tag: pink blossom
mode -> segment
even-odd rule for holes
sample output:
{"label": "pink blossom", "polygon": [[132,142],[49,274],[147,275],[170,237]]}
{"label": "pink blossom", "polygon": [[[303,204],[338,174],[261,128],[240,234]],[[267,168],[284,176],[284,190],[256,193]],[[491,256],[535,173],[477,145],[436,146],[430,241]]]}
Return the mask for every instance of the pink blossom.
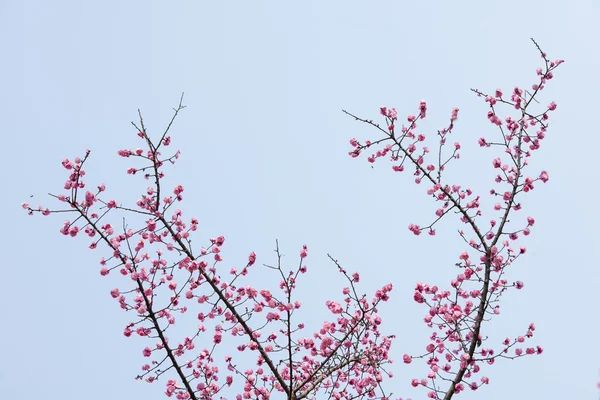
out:
{"label": "pink blossom", "polygon": [[454,107],[456,108],[453,108],[451,116],[451,121],[452,121],[456,120],[458,115],[459,109],[459,108]]}
{"label": "pink blossom", "polygon": [[425,100],[421,100],[420,103],[419,107],[420,111],[420,118],[422,119],[426,118],[427,105]]}
{"label": "pink blossom", "polygon": [[179,185],[175,187],[174,192],[175,195],[179,195],[184,191],[184,187],[181,185]]}
{"label": "pink blossom", "polygon": [[248,265],[253,265],[255,263],[256,259],[256,253],[253,251],[252,251],[249,256],[248,259]]}
{"label": "pink blossom", "polygon": [[222,339],[222,335],[221,331],[216,331],[213,337],[213,341],[216,345],[217,344],[221,343]]}
{"label": "pink blossom", "polygon": [[515,285],[517,289],[522,289],[524,287],[524,283],[521,281],[516,281]]}
{"label": "pink blossom", "polygon": [[304,245],[300,252],[300,256],[302,260],[303,259],[306,258],[308,254],[307,250],[307,246],[305,245]]}
{"label": "pink blossom", "polygon": [[395,120],[397,119],[397,112],[395,108],[391,108],[388,112],[388,114],[387,114],[390,119]]}
{"label": "pink blossom", "polygon": [[330,300],[329,299],[326,303],[327,306],[332,313],[336,314],[340,314],[344,311],[343,310],[342,306],[338,303],[334,301]]}
{"label": "pink blossom", "polygon": [[62,164],[65,169],[69,170],[73,168],[73,163],[72,165],[71,161],[66,158],[64,160],[63,158]]}
{"label": "pink blossom", "polygon": [[150,357],[151,353],[152,353],[152,349],[150,347],[146,347],[145,349],[144,347],[143,353],[144,357]]}
{"label": "pink blossom", "polygon": [[410,223],[408,229],[414,233],[412,234],[419,235],[420,235],[421,232],[420,227],[419,225],[411,224]]}

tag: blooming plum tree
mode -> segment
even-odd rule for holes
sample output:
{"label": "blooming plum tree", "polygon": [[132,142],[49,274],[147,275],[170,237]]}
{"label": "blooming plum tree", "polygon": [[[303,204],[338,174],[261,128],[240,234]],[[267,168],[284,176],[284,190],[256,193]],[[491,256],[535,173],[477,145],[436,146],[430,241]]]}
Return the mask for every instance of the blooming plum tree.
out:
{"label": "blooming plum tree", "polygon": [[[103,243],[108,255],[100,259],[100,274],[106,276],[114,271],[124,276],[122,286],[109,291],[121,308],[136,314],[137,318],[123,329],[124,336],[138,335],[150,339],[141,354],[151,360],[142,366],[142,373],[137,378],[152,382],[172,371],[165,383],[167,396],[182,399],[204,399],[225,394],[238,381],[236,398],[269,398],[274,390],[290,399],[309,398],[320,392],[335,398],[363,396],[386,397],[380,386],[388,362],[392,336],[383,336],[379,330],[381,319],[377,312],[378,303],[388,300],[392,285],[387,283],[370,298],[358,294],[355,285],[361,279],[358,273],[348,273],[334,260],[348,284],[342,289],[342,302],[330,300],[325,304],[333,316],[316,333],[303,334],[305,326],[295,315],[302,304],[295,296],[294,290],[300,275],[308,272],[303,260],[309,255],[307,245],[300,249],[298,267],[288,271],[281,264],[281,254],[277,245],[278,264],[268,267],[275,271],[279,283],[277,292],[255,287],[247,282],[258,255],[251,251],[243,268],[226,270],[221,267],[224,236],[212,237],[205,247],[192,247],[191,235],[197,230],[199,221],[194,217],[184,220],[183,211],[175,206],[183,200],[184,187],[180,184],[169,190],[163,187],[164,167],[177,161],[180,151],[166,157],[161,154],[172,143],[168,132],[178,113],[183,109],[183,97],[163,135],[155,142],[149,137],[141,115],[139,125],[134,124],[146,148],[118,150],[120,157],[138,159],[143,165],[126,169],[129,175],[142,175],[152,183],[132,207],[121,200],[103,198],[107,186],[103,183],[92,190],[87,189],[84,166],[90,155],[89,149],[82,158],[64,159],[62,164],[69,174],[64,186],[66,193],[52,196],[68,206],[57,211],[41,207],[36,210],[23,203],[30,214],[72,213],[76,218],[64,221],[60,231],[65,236],[75,237],[82,233],[91,240],[89,247],[93,250]],[[175,343],[166,335],[177,322],[176,314],[184,314],[193,313],[198,322],[197,329]],[[254,353],[256,368],[242,367],[232,354],[236,351]],[[228,353],[223,359],[215,359],[215,349],[224,343]],[[118,229],[116,222],[119,213],[129,215],[128,222]],[[131,227],[132,218],[140,220],[138,225]]]}
{"label": "blooming plum tree", "polygon": [[[142,176],[151,183],[133,205],[125,199],[105,198],[105,183],[89,188],[84,167],[91,153],[61,162],[68,174],[62,194],[52,195],[66,206],[61,210],[21,205],[31,214],[68,213],[74,217],[63,222],[59,232],[68,237],[85,236],[92,250],[102,245],[106,253],[100,260],[100,275],[121,274],[121,284],[109,292],[121,308],[136,316],[122,331],[127,338],[135,335],[148,339],[141,355],[147,359],[138,378],[151,383],[163,379],[167,396],[179,399],[203,399],[229,396],[240,399],[284,397],[290,400],[323,397],[336,399],[391,398],[381,382],[393,374],[386,369],[394,336],[382,334],[378,306],[389,299],[392,283],[386,284],[369,297],[358,294],[359,272],[349,273],[331,256],[346,285],[340,285],[341,299],[330,299],[325,304],[332,316],[315,331],[308,333],[299,311],[303,306],[295,290],[307,268],[304,261],[308,254],[307,245],[301,247],[296,268],[284,268],[278,242],[276,265],[264,265],[275,274],[276,289],[256,286],[251,279],[258,256],[252,251],[240,269],[223,267],[224,236],[211,237],[204,246],[192,245],[192,236],[198,229],[199,219],[185,216],[179,205],[183,200],[184,186],[164,187],[165,167],[176,162],[181,152],[166,153],[171,143],[170,128],[183,106],[183,96],[163,134],[154,141],[147,132],[141,113],[134,127],[144,147],[118,150],[119,156],[138,162],[126,170],[129,175]],[[539,94],[563,60],[551,61],[536,43],[544,62],[537,70],[537,82],[527,89],[516,87],[506,96],[499,89],[489,94],[473,89],[489,106],[487,117],[500,133],[497,139],[479,138],[480,147],[498,149],[491,163],[498,171],[488,195],[495,199],[489,223],[483,222],[482,197],[464,185],[447,181],[444,173],[452,160],[460,159],[460,142],[449,143],[460,110],[453,108],[448,126],[438,131],[435,150],[425,146],[426,136],[416,131],[417,123],[427,116],[427,102],[421,101],[415,115],[409,115],[401,126],[395,108],[380,107],[384,125],[343,112],[375,128],[378,138],[371,141],[350,140],[352,158],[365,153],[370,164],[386,157],[398,173],[410,168],[417,184],[425,183],[427,194],[438,204],[433,222],[426,226],[410,223],[409,228],[416,236],[425,231],[435,236],[435,224],[448,213],[459,217],[465,248],[458,253],[457,274],[447,288],[419,282],[415,285],[414,300],[426,307],[424,322],[432,331],[422,353],[401,356],[405,364],[423,358],[430,369],[425,377],[411,379],[412,386],[427,388],[427,398],[448,399],[467,389],[476,390],[490,379],[479,372],[501,358],[512,359],[543,352],[541,346],[524,345],[533,335],[536,326],[532,323],[514,338],[507,337],[500,343],[489,343],[484,323],[500,312],[499,300],[509,289],[523,289],[523,282],[507,280],[506,270],[527,251],[517,243],[520,236],[528,236],[535,223],[533,216],[519,217],[522,196],[549,179],[548,172],[527,173],[528,160],[539,147],[547,132],[549,115],[557,107],[554,101],[534,112]],[[197,319],[197,328],[182,337],[176,337],[177,314]],[[498,114],[501,105],[512,109],[512,115],[502,118]]]}
{"label": "blooming plum tree", "polygon": [[[415,357],[425,359],[430,370],[426,377],[413,379],[411,385],[428,387],[428,398],[448,399],[466,389],[476,390],[483,384],[489,384],[488,376],[476,377],[484,364],[493,364],[499,357],[512,359],[544,352],[541,346],[522,347],[524,342],[533,336],[536,327],[532,322],[522,334],[513,338],[507,337],[499,344],[488,346],[482,324],[500,312],[499,298],[509,289],[522,289],[524,285],[521,281],[510,282],[506,277],[506,269],[526,252],[526,247],[516,245],[520,235],[528,236],[535,222],[534,217],[519,218],[511,215],[521,210],[521,197],[535,188],[537,182],[548,182],[549,176],[545,170],[531,176],[526,173],[529,158],[539,149],[547,131],[549,115],[558,106],[551,101],[546,108],[533,113],[534,101],[563,60],[550,61],[534,40],[544,62],[543,67],[537,69],[538,81],[531,86],[531,92],[516,86],[506,97],[499,88],[490,94],[472,89],[489,104],[487,119],[498,128],[499,135],[497,139],[478,138],[479,146],[486,148],[501,148],[502,155],[497,153],[491,164],[498,170],[489,193],[496,200],[488,223],[480,222],[484,215],[480,203],[482,196],[457,183],[447,181],[444,174],[450,161],[460,158],[461,145],[457,140],[452,146],[448,143],[458,116],[459,108],[453,108],[448,125],[437,132],[437,148],[433,151],[425,145],[426,136],[416,132],[417,122],[426,117],[427,108],[425,100],[420,102],[417,113],[407,115],[407,124],[397,127],[399,113],[393,108],[382,107],[379,112],[385,117],[385,127],[345,111],[348,115],[375,128],[381,138],[373,141],[367,140],[363,143],[354,138],[349,141],[354,149],[349,153],[353,158],[370,151],[367,159],[371,164],[384,157],[391,160],[393,171],[402,172],[406,166],[413,168],[416,184],[427,183],[427,193],[438,205],[433,222],[425,227],[411,223],[408,227],[416,236],[425,230],[431,235],[436,235],[435,224],[447,214],[455,213],[464,227],[458,230],[468,249],[459,253],[457,266],[459,271],[447,289],[419,282],[415,288],[413,300],[428,307],[424,321],[433,331],[423,353],[413,356],[404,353],[403,361],[410,364]],[[515,114],[502,118],[497,115],[499,106],[508,106]]]}

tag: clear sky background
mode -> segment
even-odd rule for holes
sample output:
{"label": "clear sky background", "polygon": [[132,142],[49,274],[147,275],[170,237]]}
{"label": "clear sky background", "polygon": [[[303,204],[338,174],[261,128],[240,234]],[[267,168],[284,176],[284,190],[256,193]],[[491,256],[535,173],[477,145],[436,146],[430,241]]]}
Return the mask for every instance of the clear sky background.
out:
{"label": "clear sky background", "polygon": [[[426,375],[425,363],[401,364],[402,353],[419,353],[427,343],[428,331],[421,320],[427,310],[412,301],[413,287],[418,280],[445,286],[458,272],[453,266],[464,248],[456,234],[457,221],[449,219],[438,227],[438,237],[416,237],[406,229],[409,222],[429,224],[436,207],[408,174],[395,174],[386,161],[371,168],[364,158],[352,160],[348,138],[373,139],[376,132],[342,114],[342,107],[367,118],[377,118],[379,105],[395,106],[402,117],[416,111],[420,98],[429,101],[428,119],[418,127],[430,136],[446,124],[453,106],[461,108],[454,135],[465,147],[453,170],[458,182],[485,193],[492,183],[494,150],[478,148],[476,138],[497,134],[486,119],[487,105],[468,90],[530,86],[542,61],[529,38],[534,37],[552,59],[566,59],[540,98],[544,105],[554,99],[558,104],[546,139],[532,161],[532,171],[548,170],[551,180],[524,198],[525,213],[537,219],[531,235],[524,242],[530,251],[510,269],[509,280],[524,280],[526,289],[504,297],[502,313],[486,333],[500,337],[521,335],[531,320],[538,325],[533,343],[545,347],[544,355],[514,361],[502,360],[485,370],[492,382],[480,391],[461,394],[463,399],[597,399],[600,374],[599,319],[600,270],[597,259],[598,244],[597,171],[600,13],[599,1],[314,1],[292,2],[260,1],[205,2],[185,1],[0,1],[0,120],[2,124],[3,188],[0,198],[4,227],[0,232],[2,287],[0,294],[0,392],[5,399],[100,399],[163,398],[164,383],[151,385],[133,380],[144,360],[140,354],[145,343],[123,337],[122,328],[133,316],[121,311],[108,292],[119,283],[118,276],[100,277],[98,261],[103,252],[88,250],[85,239],[68,240],[58,232],[64,217],[27,217],[20,203],[56,205],[46,194],[59,192],[66,177],[60,161],[92,149],[88,182],[107,184],[111,194],[137,194],[147,183],[123,174],[132,163],[116,156],[117,149],[136,147],[139,140],[130,124],[140,107],[150,132],[157,134],[164,128],[183,91],[186,107],[172,129],[173,145],[183,153],[168,179],[186,186],[184,211],[201,219],[197,240],[225,234],[224,266],[242,265],[251,249],[259,254],[259,264],[275,262],[272,251],[276,237],[293,268],[301,244],[309,245],[309,274],[300,282],[307,320],[314,324],[328,316],[323,301],[336,296],[345,284],[325,255],[332,253],[347,269],[363,272],[362,290],[368,293],[390,281],[395,284],[391,302],[382,307],[385,332],[399,335],[393,346],[395,378],[385,386],[397,396],[423,398],[425,391],[409,387],[410,378]],[[257,287],[271,275],[257,271]],[[484,210],[493,203],[485,196]]]}

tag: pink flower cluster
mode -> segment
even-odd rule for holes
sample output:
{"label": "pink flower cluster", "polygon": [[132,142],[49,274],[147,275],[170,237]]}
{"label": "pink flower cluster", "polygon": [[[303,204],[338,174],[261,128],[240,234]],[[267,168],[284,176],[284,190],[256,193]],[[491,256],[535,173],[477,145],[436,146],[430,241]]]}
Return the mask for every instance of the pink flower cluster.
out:
{"label": "pink flower cluster", "polygon": [[[394,108],[381,107],[380,112],[385,118],[385,127],[347,112],[350,116],[375,128],[380,135],[379,139],[362,142],[355,138],[350,139],[352,149],[349,154],[354,158],[369,150],[367,161],[373,163],[382,158],[390,159],[393,171],[402,172],[410,164],[417,184],[428,183],[427,193],[438,205],[433,222],[426,226],[412,223],[407,228],[417,236],[425,229],[433,236],[436,232],[433,226],[451,210],[468,232],[462,229],[458,232],[470,249],[460,253],[456,265],[459,270],[447,289],[420,282],[416,285],[413,299],[428,308],[423,321],[433,331],[423,353],[418,355],[403,354],[403,362],[409,364],[416,358],[425,360],[429,370],[426,377],[413,379],[410,384],[427,388],[429,399],[447,398],[468,388],[474,390],[489,382],[487,375],[475,380],[483,365],[491,365],[499,358],[515,358],[544,352],[540,346],[523,347],[523,343],[534,335],[535,325],[531,324],[524,334],[513,339],[506,338],[496,345],[485,346],[488,341],[483,322],[500,313],[499,299],[510,289],[521,289],[525,286],[520,280],[510,281],[506,278],[509,267],[526,251],[525,247],[516,245],[520,235],[528,236],[535,221],[532,217],[523,218],[513,215],[522,209],[520,197],[534,189],[536,181],[547,182],[549,178],[546,170],[532,175],[527,174],[528,161],[534,151],[538,150],[546,134],[550,112],[556,110],[557,105],[553,102],[539,112],[531,112],[539,93],[553,76],[553,72],[563,61],[550,61],[540,49],[545,66],[537,70],[538,80],[531,88],[532,92],[516,87],[507,99],[499,88],[492,96],[473,89],[477,95],[483,97],[490,107],[487,117],[499,132],[499,140],[491,140],[481,137],[478,141],[481,147],[500,147],[502,154],[492,159],[493,167],[498,170],[489,193],[493,199],[492,216],[487,225],[483,223],[483,198],[458,182],[447,182],[444,173],[452,160],[459,159],[461,146],[458,141],[446,151],[447,140],[455,127],[459,109],[453,108],[448,126],[439,130],[435,151],[425,144],[425,135],[417,131],[417,123],[426,116],[426,103],[421,100],[418,115],[409,114],[406,118],[407,124],[397,126],[398,114]],[[500,118],[496,109],[501,105],[516,111],[517,115]]]}
{"label": "pink flower cluster", "polygon": [[[91,241],[89,248],[94,249],[103,244],[107,252],[100,260],[102,277],[118,272],[119,286],[109,292],[123,310],[134,312],[134,320],[126,325],[123,333],[127,338],[136,335],[149,341],[140,352],[151,361],[143,364],[138,378],[152,383],[167,373],[165,395],[179,399],[205,399],[234,393],[237,399],[268,398],[274,393],[296,398],[312,397],[319,393],[337,399],[365,396],[372,398],[385,396],[381,388],[382,379],[388,375],[383,366],[391,362],[389,352],[393,336],[385,336],[380,331],[382,320],[377,311],[378,303],[388,300],[392,285],[388,284],[377,290],[371,301],[358,295],[355,285],[360,279],[359,273],[349,274],[332,259],[348,283],[341,301],[329,300],[325,304],[332,314],[314,333],[306,333],[301,313],[302,303],[296,296],[295,289],[301,275],[307,272],[308,247],[304,244],[299,253],[300,264],[287,272],[281,264],[281,256],[277,246],[278,264],[273,268],[280,281],[274,288],[256,288],[249,281],[249,274],[257,259],[256,252],[250,252],[243,267],[226,270],[222,267],[225,236],[211,237],[205,247],[192,246],[192,236],[199,228],[199,218],[185,218],[182,210],[175,206],[183,201],[184,185],[178,185],[167,191],[163,184],[163,166],[174,163],[180,152],[166,158],[161,156],[160,147],[170,145],[170,137],[164,135],[154,145],[140,120],[139,137],[146,143],[147,149],[118,150],[120,157],[141,160],[145,165],[127,168],[127,173],[133,175],[141,172],[151,183],[133,206],[114,199],[104,199],[105,184],[86,192],[84,165],[90,152],[82,159],[63,160],[63,166],[70,173],[65,186],[67,193],[53,196],[68,205],[66,210],[33,209],[27,204],[22,205],[29,213],[40,212],[45,215],[58,212],[75,214],[74,220],[65,220],[60,229],[61,234],[75,238],[82,231]],[[196,325],[187,336],[178,339],[167,336],[178,322],[178,317],[186,315],[196,320]],[[234,356],[217,357],[217,346],[225,346],[226,351],[250,352],[255,360],[255,366],[241,367],[249,358],[241,358],[236,362]],[[123,216],[128,216],[125,227],[118,229]]]}
{"label": "pink flower cluster", "polygon": [[[59,232],[68,237],[84,236],[90,240],[90,250],[102,246],[106,252],[100,259],[100,275],[118,278],[120,283],[109,293],[123,310],[132,311],[133,319],[123,330],[125,337],[138,336],[147,341],[140,353],[146,359],[137,378],[151,383],[164,378],[166,396],[181,399],[204,399],[234,395],[236,399],[269,399],[272,395],[300,399],[321,395],[338,400],[360,398],[389,399],[381,382],[392,374],[384,369],[391,361],[390,352],[393,335],[384,336],[378,306],[389,299],[392,283],[382,286],[370,299],[357,293],[360,273],[348,273],[336,260],[329,256],[347,282],[339,298],[324,301],[330,317],[310,333],[305,325],[302,304],[295,289],[307,270],[308,246],[301,246],[298,266],[286,270],[277,244],[277,265],[267,267],[274,273],[279,284],[255,286],[250,279],[258,255],[251,251],[241,267],[223,268],[225,236],[215,236],[201,246],[191,239],[200,226],[201,219],[185,216],[179,205],[185,198],[183,184],[168,190],[163,183],[164,167],[177,162],[179,151],[166,158],[161,149],[170,145],[169,127],[184,106],[180,103],[164,134],[154,142],[148,135],[141,115],[137,133],[145,146],[117,151],[120,157],[143,163],[126,169],[127,175],[142,175],[149,183],[133,204],[107,197],[105,184],[86,190],[84,165],[90,154],[89,149],[83,157],[61,161],[69,176],[63,185],[65,193],[52,196],[66,204],[66,209],[32,208],[26,202],[21,206],[30,214],[70,213],[76,217],[63,221]],[[540,49],[544,67],[536,69],[537,81],[527,90],[516,86],[505,96],[500,88],[489,94],[472,90],[488,104],[487,118],[498,132],[496,139],[480,137],[477,141],[483,149],[499,149],[491,157],[494,174],[487,197],[458,182],[447,181],[446,173],[453,160],[460,160],[461,143],[451,140],[460,109],[452,108],[448,124],[439,130],[433,147],[425,134],[417,130],[419,122],[427,116],[427,103],[421,99],[415,114],[408,114],[403,124],[395,108],[380,107],[385,126],[345,113],[375,128],[380,137],[375,140],[350,139],[354,159],[364,153],[370,164],[388,159],[394,172],[412,171],[415,184],[425,184],[425,192],[436,204],[431,224],[408,224],[411,233],[436,235],[435,224],[448,214],[458,216],[459,234],[466,244],[453,262],[457,270],[447,286],[417,282],[412,299],[425,308],[423,321],[432,331],[419,354],[402,354],[404,364],[424,359],[427,371],[409,383],[426,391],[427,398],[447,399],[467,389],[477,390],[491,381],[482,371],[500,359],[513,359],[544,352],[541,346],[524,344],[533,337],[536,326],[532,323],[515,337],[494,337],[485,323],[501,312],[500,300],[509,290],[525,288],[522,281],[508,278],[511,267],[527,250],[518,240],[530,234],[536,220],[531,216],[519,217],[523,196],[550,179],[546,170],[528,173],[528,161],[546,138],[550,113],[558,108],[554,101],[534,113],[536,99],[563,60],[550,61]],[[186,315],[194,320],[194,329],[180,338],[173,327]],[[511,114],[500,118],[498,108],[506,106]],[[250,356],[234,357],[234,352]]]}

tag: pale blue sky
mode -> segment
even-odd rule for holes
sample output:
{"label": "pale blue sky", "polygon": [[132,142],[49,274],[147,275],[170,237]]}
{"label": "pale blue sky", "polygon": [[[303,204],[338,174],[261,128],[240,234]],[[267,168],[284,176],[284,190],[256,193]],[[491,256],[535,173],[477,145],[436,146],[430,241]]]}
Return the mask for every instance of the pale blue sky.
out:
{"label": "pale blue sky", "polygon": [[0,202],[6,227],[1,231],[3,280],[0,340],[0,391],[6,399],[89,399],[163,398],[164,384],[150,385],[132,380],[142,363],[142,342],[122,337],[123,325],[133,317],[121,311],[108,293],[119,277],[101,278],[97,262],[102,253],[87,250],[85,240],[69,240],[58,233],[63,217],[30,218],[18,207],[22,201],[54,205],[45,193],[59,192],[65,177],[60,161],[92,149],[88,180],[105,181],[113,193],[126,192],[133,181],[122,172],[130,165],[115,155],[118,148],[138,146],[131,122],[141,107],[150,132],[161,131],[184,90],[186,107],[172,130],[174,145],[184,153],[169,178],[186,186],[184,209],[201,220],[197,241],[223,233],[228,239],[223,249],[226,265],[240,265],[251,250],[258,252],[260,264],[274,262],[273,245],[277,237],[292,267],[301,244],[309,245],[309,273],[304,288],[307,317],[316,322],[327,316],[322,303],[344,285],[325,255],[331,253],[350,270],[363,271],[365,293],[391,280],[395,285],[391,302],[382,308],[385,331],[398,334],[393,346],[396,376],[386,387],[400,397],[423,398],[425,392],[409,387],[410,378],[427,374],[423,363],[406,366],[400,362],[403,352],[418,353],[427,343],[427,331],[421,321],[426,310],[411,300],[416,281],[445,285],[457,273],[453,266],[463,248],[455,235],[456,222],[449,220],[438,228],[438,237],[415,237],[406,228],[409,222],[428,223],[436,207],[407,175],[393,173],[386,162],[374,165],[347,157],[349,137],[372,138],[375,132],[343,115],[341,108],[375,119],[380,105],[395,106],[401,116],[415,112],[420,98],[429,101],[428,120],[419,126],[428,134],[445,125],[453,106],[462,109],[455,134],[466,147],[455,169],[459,180],[486,191],[493,176],[490,160],[496,155],[475,146],[479,136],[496,134],[486,118],[487,107],[468,90],[472,87],[488,90],[531,85],[541,60],[528,38],[535,37],[552,59],[566,59],[540,100],[559,103],[548,134],[531,167],[548,170],[552,179],[525,198],[526,213],[536,218],[526,257],[517,261],[508,278],[524,280],[525,290],[507,295],[491,333],[516,337],[533,320],[537,325],[535,341],[545,348],[544,356],[499,362],[486,370],[492,383],[479,391],[460,394],[463,399],[597,399],[600,362],[600,350],[597,344],[600,271],[596,257],[598,233],[596,154],[599,144],[597,126],[600,57],[598,53],[600,3],[596,1],[356,1],[252,2],[136,1],[5,1],[0,1],[0,36],[2,44],[0,119],[3,123],[4,189]]}

